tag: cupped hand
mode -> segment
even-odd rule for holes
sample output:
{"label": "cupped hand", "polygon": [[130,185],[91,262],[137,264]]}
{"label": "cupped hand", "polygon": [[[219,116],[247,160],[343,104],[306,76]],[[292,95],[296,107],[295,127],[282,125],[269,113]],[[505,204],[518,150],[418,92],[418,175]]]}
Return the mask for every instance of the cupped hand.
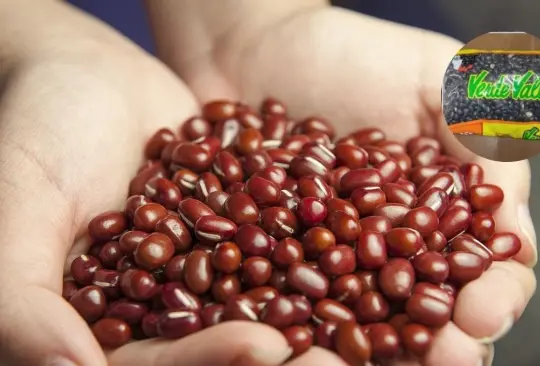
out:
{"label": "cupped hand", "polygon": [[[277,19],[260,30],[249,33],[249,42],[239,43],[231,50],[216,48],[207,57],[210,62],[202,62],[198,59],[187,59],[183,69],[188,70],[183,76],[200,101],[225,96],[242,99],[250,103],[257,103],[266,96],[275,96],[288,104],[292,117],[304,117],[317,113],[335,123],[340,135],[365,126],[377,126],[385,131],[389,139],[403,141],[420,133],[442,139],[445,150],[465,161],[479,163],[484,169],[486,182],[499,185],[505,192],[504,203],[496,214],[497,230],[515,232],[522,241],[522,248],[513,261],[495,263],[481,278],[467,285],[457,299],[453,321],[438,332],[432,350],[425,360],[424,365],[449,366],[454,365],[473,366],[489,361],[490,353],[489,345],[504,335],[522,313],[537,286],[531,268],[536,262],[536,240],[528,209],[530,174],[528,162],[499,163],[480,158],[461,146],[444,125],[441,110],[441,83],[448,63],[461,45],[456,41],[444,36],[379,20],[336,8],[324,8],[305,11]],[[322,364],[331,364],[308,353],[296,361],[318,360]]]}
{"label": "cupped hand", "polygon": [[[87,250],[86,231],[89,220],[98,213],[123,207],[130,181],[141,164],[144,142],[160,127],[176,128],[180,122],[199,111],[197,103],[185,86],[167,69],[103,25],[72,10],[62,4],[43,2],[31,13],[36,32],[22,33],[17,49],[2,49],[0,63],[0,299],[0,364],[12,366],[110,366],[228,365],[232,362],[254,364],[258,358],[272,363],[277,357],[286,357],[287,344],[278,332],[265,326],[232,322],[179,341],[152,340],[132,343],[106,355],[94,338],[87,324],[61,296],[63,271],[73,257]],[[12,16],[19,15],[14,6]]]}

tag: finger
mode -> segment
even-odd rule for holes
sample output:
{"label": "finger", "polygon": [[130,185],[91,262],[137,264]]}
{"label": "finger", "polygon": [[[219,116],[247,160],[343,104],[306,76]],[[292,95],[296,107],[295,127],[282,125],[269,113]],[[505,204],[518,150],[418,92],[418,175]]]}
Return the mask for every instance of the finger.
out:
{"label": "finger", "polygon": [[457,365],[464,366],[476,366],[481,365],[481,361],[486,357],[486,351],[485,347],[459,329],[454,323],[449,323],[436,333],[432,346],[423,363],[426,366],[453,366]]}
{"label": "finger", "polygon": [[110,353],[109,358],[109,366],[175,366],[179,365],[200,366],[265,366],[280,365],[291,355],[291,351],[284,337],[276,330],[266,325],[234,321],[220,324],[177,341],[159,340],[151,340],[131,343]]}
{"label": "finger", "polygon": [[498,185],[504,191],[504,199],[502,205],[495,213],[496,232],[509,232],[514,233],[520,238],[522,246],[514,259],[530,267],[534,266],[537,261],[536,235],[530,214],[528,202],[530,191],[530,167],[527,160],[512,162],[496,162],[477,156],[463,146],[446,127],[441,127],[438,134],[445,148],[449,153],[466,162],[474,162],[482,166],[484,173],[484,182]]}
{"label": "finger", "polygon": [[337,354],[316,346],[310,348],[307,352],[292,360],[284,365],[285,366],[326,366],[330,365],[335,366],[348,366]]}
{"label": "finger", "polygon": [[506,262],[496,262],[478,279],[466,285],[460,292],[456,300],[453,319],[457,326],[472,337],[485,344],[492,343],[503,337],[508,332],[515,321],[522,314],[536,287],[536,280],[533,271],[519,263],[512,261]]}
{"label": "finger", "polygon": [[[104,356],[86,324],[61,296],[62,265],[70,240],[71,230],[68,217],[63,215],[71,211],[65,199],[47,180],[46,176],[36,164],[18,164],[17,176],[21,178],[14,187],[4,181],[0,182],[0,191],[4,192],[0,205],[0,231],[2,235],[0,239],[0,248],[3,254],[0,258],[0,281],[1,285],[0,318],[2,322],[0,328],[0,364],[17,365],[67,365],[95,366],[107,365]],[[12,167],[2,164],[1,168],[5,178],[11,176]],[[23,155],[10,154],[14,158],[29,159]],[[45,215],[41,208],[51,208]],[[24,167],[29,167],[27,172]]]}

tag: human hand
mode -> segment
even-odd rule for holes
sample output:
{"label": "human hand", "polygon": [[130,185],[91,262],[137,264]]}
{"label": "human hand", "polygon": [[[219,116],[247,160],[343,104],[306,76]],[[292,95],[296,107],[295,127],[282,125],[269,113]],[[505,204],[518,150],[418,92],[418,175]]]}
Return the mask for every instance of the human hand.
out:
{"label": "human hand", "polygon": [[[275,96],[288,104],[292,117],[304,117],[315,112],[336,124],[339,136],[364,126],[376,126],[384,130],[389,138],[402,141],[420,133],[441,139],[446,150],[464,161],[479,163],[484,169],[486,181],[498,185],[505,191],[505,201],[496,214],[497,230],[517,233],[523,243],[522,249],[513,261],[495,263],[481,278],[467,285],[457,298],[453,321],[438,332],[432,349],[423,364],[442,366],[488,364],[493,352],[489,345],[504,335],[523,311],[535,289],[536,283],[532,267],[537,261],[535,232],[528,211],[530,175],[528,162],[499,163],[480,158],[462,147],[444,125],[441,110],[441,83],[448,63],[461,45],[456,41],[440,35],[394,24],[335,8],[315,7],[281,15],[272,20],[265,18],[264,27],[250,29],[239,20],[216,37],[219,41],[205,53],[191,54],[183,59],[181,55],[164,51],[166,60],[180,72],[200,101],[226,97],[245,100],[254,105],[267,96]],[[298,362],[340,365],[333,357],[318,350],[299,357]]]}
{"label": "human hand", "polygon": [[[86,228],[90,219],[100,212],[123,208],[129,183],[142,161],[142,148],[146,139],[160,127],[174,127],[199,110],[196,101],[186,88],[164,67],[103,25],[56,2],[9,2],[10,12],[2,11],[4,3],[0,0],[0,22],[3,30],[0,36],[0,179],[0,318],[0,364],[12,366],[106,366],[228,365],[232,362],[254,364],[257,357],[281,357],[288,345],[278,332],[266,326],[233,322],[216,327],[180,341],[151,340],[132,343],[106,354],[100,348],[86,323],[61,296],[63,269],[69,267],[70,260],[87,250]],[[26,24],[32,24],[32,29],[21,29]],[[256,345],[259,353],[253,354]]]}

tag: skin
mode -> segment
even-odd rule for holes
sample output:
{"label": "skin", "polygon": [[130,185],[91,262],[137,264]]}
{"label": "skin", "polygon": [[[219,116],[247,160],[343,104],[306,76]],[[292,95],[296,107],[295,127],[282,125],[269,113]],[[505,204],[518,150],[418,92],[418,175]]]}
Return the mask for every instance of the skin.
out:
{"label": "skin", "polygon": [[[195,57],[181,60],[161,52],[165,60],[189,85],[184,85],[170,71],[104,25],[60,3],[0,0],[0,23],[5,31],[0,34],[0,180],[0,294],[0,364],[15,365],[167,366],[172,365],[281,365],[288,355],[287,344],[279,332],[264,325],[235,322],[226,323],[177,341],[151,340],[133,343],[112,352],[102,352],[85,323],[61,297],[62,276],[72,259],[89,247],[84,234],[90,218],[103,211],[122,208],[129,181],[142,161],[141,147],[152,132],[163,126],[175,127],[198,110],[199,103],[214,97],[240,98],[256,104],[264,95],[277,95],[290,105],[293,117],[318,112],[336,122],[340,134],[378,120],[391,138],[403,140],[421,131],[442,137],[447,149],[465,160],[477,159],[486,171],[486,180],[502,186],[506,193],[505,203],[498,213],[499,230],[519,233],[524,246],[514,262],[495,264],[484,277],[466,287],[458,299],[454,322],[440,331],[425,365],[475,365],[487,349],[474,339],[493,335],[508,315],[519,317],[536,286],[530,266],[536,262],[534,232],[529,223],[516,221],[518,207],[527,203],[530,178],[527,162],[504,165],[504,175],[499,164],[475,158],[437,128],[440,77],[458,44],[444,37],[397,26],[339,10],[321,9],[322,4],[299,1],[301,8],[276,3],[262,19],[246,24],[236,17],[237,30],[222,36],[228,52],[190,52],[190,44],[174,39],[183,29],[173,30],[174,17],[159,18],[190,1],[160,2],[161,11],[149,8],[153,20],[172,32],[168,38],[156,28],[161,48],[173,42]],[[287,365],[343,365],[336,356],[316,347]],[[191,46],[212,46],[226,25],[212,22],[220,31],[207,26],[208,38],[203,41],[194,30]],[[189,9],[192,21],[181,26],[208,25],[209,15],[193,1]],[[385,82],[396,95],[392,97],[373,80],[381,66],[387,72]],[[399,58],[402,69],[394,69],[396,63],[389,56],[410,54]],[[376,31],[380,33],[376,42],[365,36]],[[380,58],[364,51],[377,48]],[[255,34],[249,42],[238,34]],[[519,224],[525,225],[528,234],[523,233]],[[396,119],[404,126],[396,130]],[[187,12],[174,11],[180,18]]]}

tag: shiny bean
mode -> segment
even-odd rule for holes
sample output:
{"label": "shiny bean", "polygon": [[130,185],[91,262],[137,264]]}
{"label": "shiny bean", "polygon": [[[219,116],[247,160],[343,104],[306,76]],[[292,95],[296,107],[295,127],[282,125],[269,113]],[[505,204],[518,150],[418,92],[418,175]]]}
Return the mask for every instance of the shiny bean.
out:
{"label": "shiny bean", "polygon": [[123,212],[115,211],[111,211],[100,214],[91,220],[88,225],[88,232],[92,239],[103,242],[105,241],[109,241],[123,233],[127,228],[128,223],[125,215]]}
{"label": "shiny bean", "polygon": [[258,321],[260,312],[256,302],[251,298],[244,294],[240,294],[229,298],[225,305],[223,316],[223,320],[237,320]]}
{"label": "shiny bean", "polygon": [[386,198],[386,202],[391,203],[395,203],[402,204],[406,205],[410,207],[414,207],[417,199],[415,195],[402,186],[398,184],[394,183],[388,183],[382,186],[382,190],[384,193]]}
{"label": "shiny bean", "polygon": [[204,294],[206,292],[210,289],[214,276],[214,272],[209,254],[202,250],[194,250],[187,256],[183,271],[185,284],[191,291],[198,295]]}
{"label": "shiny bean", "polygon": [[322,252],[328,248],[332,247],[336,245],[336,239],[333,233],[329,230],[325,228],[319,227],[314,227],[305,232],[302,238],[302,243],[304,250],[305,256],[309,259],[315,259],[319,257]]}
{"label": "shiny bean", "polygon": [[375,323],[369,325],[367,333],[372,345],[372,354],[374,359],[390,359],[396,357],[400,351],[400,340],[397,331],[390,325],[386,323]]}
{"label": "shiny bean", "polygon": [[188,169],[180,169],[175,172],[171,180],[179,189],[183,196],[187,196],[192,195],[195,188],[195,184],[199,178],[199,175],[192,171]]}
{"label": "shiny bean", "polygon": [[98,269],[102,268],[101,264],[98,259],[92,256],[88,255],[81,255],[76,257],[71,264],[70,271],[71,269],[71,274],[76,282],[81,285],[88,285],[92,284],[95,273]]}
{"label": "shiny bean", "polygon": [[354,306],[354,312],[357,321],[361,324],[375,323],[384,321],[390,315],[390,305],[381,293],[372,291],[363,293]]}
{"label": "shiny bean", "polygon": [[157,331],[158,335],[165,338],[176,339],[183,337],[196,332],[202,329],[202,323],[200,315],[197,312],[184,310],[168,309],[163,312],[159,317],[157,324]]}
{"label": "shiny bean", "polygon": [[132,338],[132,332],[130,326],[124,321],[117,319],[101,319],[91,327],[92,332],[100,345],[105,348],[117,348],[127,343]]}
{"label": "shiny bean", "polygon": [[382,234],[386,234],[392,227],[390,220],[383,216],[369,216],[359,220],[360,225],[363,231],[374,231]]}
{"label": "shiny bean", "polygon": [[223,274],[216,277],[213,282],[211,289],[212,297],[216,302],[223,303],[227,303],[228,299],[240,293],[241,291],[241,284],[239,279],[236,274]]}
{"label": "shiny bean", "polygon": [[346,306],[335,300],[329,299],[324,299],[318,301],[313,308],[313,316],[316,322],[321,323],[328,321],[333,321],[339,323],[345,321],[351,321],[355,320],[355,316],[353,312],[348,308]]}
{"label": "shiny bean", "polygon": [[269,207],[262,210],[260,224],[261,228],[265,230],[266,233],[279,240],[285,237],[293,236],[298,231],[298,220],[291,210],[281,207]]}
{"label": "shiny bean", "polygon": [[391,224],[393,228],[400,226],[406,214],[411,210],[408,206],[401,204],[390,203],[386,203],[376,207],[372,214],[375,216],[381,216],[386,218]]}
{"label": "shiny bean", "polygon": [[475,254],[466,252],[453,252],[446,255],[446,260],[449,266],[449,279],[459,284],[463,284],[472,281],[481,276],[484,270],[484,260],[479,256]]}
{"label": "shiny bean", "polygon": [[418,357],[423,357],[427,353],[430,348],[431,344],[433,340],[433,336],[430,330],[426,327],[420,324],[411,323],[406,325],[401,329],[400,334],[401,340],[404,347],[412,354]]}
{"label": "shiny bean", "polygon": [[295,307],[291,300],[287,297],[278,295],[267,302],[261,311],[260,318],[262,322],[267,324],[275,328],[280,329],[286,328],[292,325],[294,320]]}
{"label": "shiny bean", "polygon": [[461,207],[454,207],[447,210],[440,218],[439,223],[438,230],[449,240],[453,239],[453,238],[467,230],[471,222],[472,217],[469,211]]}
{"label": "shiny bean", "polygon": [[357,210],[360,216],[364,216],[371,215],[375,209],[377,207],[387,202],[386,196],[384,192],[381,188],[376,188],[373,187],[369,188],[358,188],[353,191],[350,198],[352,203]]}
{"label": "shiny bean", "polygon": [[408,260],[401,258],[394,258],[389,260],[380,270],[378,278],[378,283],[382,291],[389,299],[396,300],[404,300],[410,297],[415,280],[414,268]]}
{"label": "shiny bean", "polygon": [[323,251],[318,259],[319,266],[322,271],[329,276],[338,276],[351,273],[356,269],[356,256],[353,249],[349,246],[345,245],[338,245],[326,249]]}
{"label": "shiny bean", "polygon": [[363,168],[359,169],[355,169],[350,171],[343,176],[340,182],[340,189],[342,195],[346,195],[351,193],[355,190],[359,188],[376,188],[381,187],[383,183],[383,179],[381,175],[378,170],[371,168]]}
{"label": "shiny bean", "polygon": [[70,303],[81,316],[88,322],[94,322],[101,318],[104,314],[106,309],[106,299],[102,289],[96,286],[87,286],[80,289],[73,295],[69,301]]}
{"label": "shiny bean", "polygon": [[248,257],[253,256],[259,256],[266,257],[271,253],[271,248],[269,236],[259,226],[248,224],[239,227],[234,240],[244,255]]}
{"label": "shiny bean", "polygon": [[329,280],[320,272],[303,263],[292,263],[287,270],[287,283],[293,288],[303,294],[307,297],[313,299],[321,299],[327,296],[329,285]]}
{"label": "shiny bean", "polygon": [[254,256],[245,259],[242,263],[242,275],[241,279],[244,284],[249,287],[257,287],[265,285],[269,280],[271,276],[272,270],[272,266],[269,260],[265,258],[261,257]]}
{"label": "shiny bean", "polygon": [[219,324],[223,321],[224,308],[224,304],[213,304],[203,308],[200,313],[202,323],[204,328]]}
{"label": "shiny bean", "polygon": [[304,251],[301,243],[293,238],[282,238],[278,243],[272,252],[271,257],[272,262],[276,267],[286,269],[290,264],[298,262],[303,262],[304,258]]}
{"label": "shiny bean", "polygon": [[196,173],[207,171],[210,167],[212,162],[212,157],[211,153],[201,146],[195,143],[183,143],[176,147],[172,155],[172,164],[177,165],[175,166],[186,168]]}
{"label": "shiny bean", "polygon": [[333,194],[330,186],[321,178],[317,176],[307,176],[299,179],[298,182],[298,194],[303,197],[314,197],[319,199],[324,202],[331,198],[333,198]]}
{"label": "shiny bean", "polygon": [[182,198],[182,195],[179,188],[171,181],[167,179],[163,178],[152,178],[145,186],[145,195],[149,198],[155,202],[160,204],[166,208],[170,210],[176,210],[178,204]]}
{"label": "shiny bean", "polygon": [[186,225],[190,228],[194,228],[197,221],[200,217],[207,216],[215,216],[215,212],[211,210],[208,206],[203,203],[202,202],[192,198],[186,198],[179,203],[178,208],[178,212],[180,217]]}
{"label": "shiny bean", "polygon": [[390,255],[400,257],[409,257],[413,255],[418,252],[424,243],[423,240],[418,231],[408,228],[394,228],[389,231],[385,236],[388,251]]}
{"label": "shiny bean", "polygon": [[356,258],[358,267],[365,269],[378,269],[386,263],[387,259],[387,250],[385,240],[383,234],[375,231],[363,230],[365,231],[360,232],[356,242]]}
{"label": "shiny bean", "polygon": [[493,253],[493,261],[501,261],[506,260],[511,258],[515,255],[520,251],[522,245],[520,240],[515,234],[511,233],[495,233],[489,240],[485,242],[485,246]]}
{"label": "shiny bean", "polygon": [[191,141],[197,140],[197,139],[211,135],[213,131],[211,124],[206,120],[202,118],[194,116],[190,118],[183,123],[181,127],[181,134],[186,140]]}
{"label": "shiny bean", "polygon": [[295,325],[285,329],[282,332],[283,335],[292,349],[291,357],[296,357],[304,353],[309,350],[313,343],[313,336],[309,330],[306,326]]}
{"label": "shiny bean", "polygon": [[428,207],[419,207],[409,211],[403,218],[401,225],[415,230],[423,237],[429,236],[432,233],[438,228],[439,224],[439,219],[435,211]]}
{"label": "shiny bean", "polygon": [[336,350],[338,354],[342,357],[344,361],[351,365],[360,365],[370,360],[372,355],[372,348],[370,340],[365,334],[360,326],[354,321],[348,321],[337,324],[337,327],[333,336]]}
{"label": "shiny bean", "polygon": [[141,267],[147,270],[151,270],[156,269],[166,264],[172,257],[175,251],[175,247],[169,237],[161,233],[153,233],[144,238],[143,240],[137,247],[134,253],[135,262]]}
{"label": "shiny bean", "polygon": [[425,252],[415,257],[412,262],[414,268],[419,279],[435,283],[442,283],[448,278],[449,272],[449,266],[443,255],[437,252]]}
{"label": "shiny bean", "polygon": [[135,325],[141,322],[141,321],[148,311],[148,307],[145,303],[135,302],[127,300],[122,299],[111,304],[107,310],[105,316],[107,318],[112,318],[119,319],[131,325]]}
{"label": "shiny bean", "polygon": [[335,237],[337,242],[344,243],[348,243],[356,240],[362,229],[357,219],[341,211],[336,211],[331,214],[327,217],[325,222],[328,229],[333,233]]}
{"label": "shiny bean", "polygon": [[491,266],[493,259],[493,255],[492,251],[479,241],[472,236],[468,234],[461,234],[454,238],[451,243],[451,250],[454,251],[466,252],[475,254],[481,257],[484,261],[484,270],[486,270]]}
{"label": "shiny bean", "polygon": [[354,304],[360,297],[362,293],[362,284],[359,278],[356,274],[347,274],[345,275],[339,276],[332,280],[330,284],[329,291],[329,297],[334,299],[345,304],[350,305]]}

